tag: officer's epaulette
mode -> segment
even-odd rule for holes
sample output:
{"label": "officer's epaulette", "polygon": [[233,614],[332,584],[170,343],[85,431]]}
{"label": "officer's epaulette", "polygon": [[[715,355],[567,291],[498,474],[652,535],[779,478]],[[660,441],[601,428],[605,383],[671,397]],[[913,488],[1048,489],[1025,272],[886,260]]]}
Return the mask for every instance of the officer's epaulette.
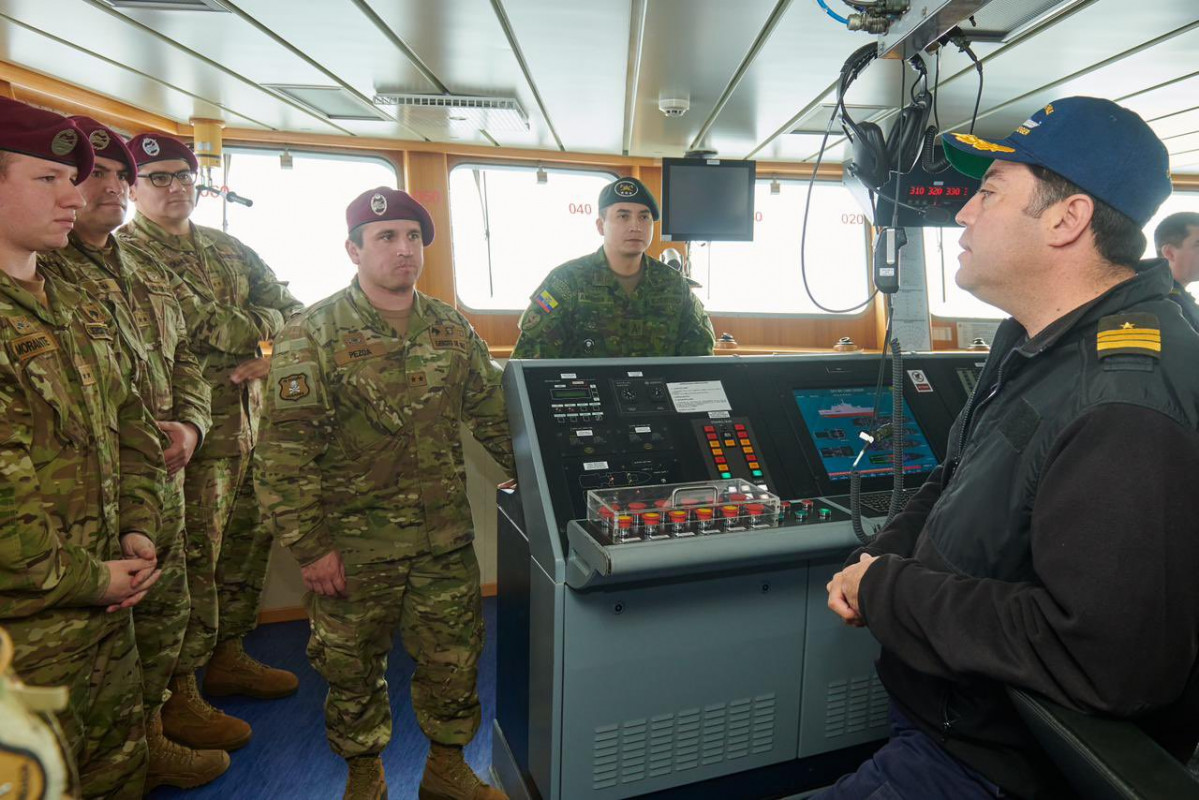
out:
{"label": "officer's epaulette", "polygon": [[1097,338],[1097,353],[1100,359],[1105,359],[1114,356],[1132,355],[1159,358],[1162,349],[1160,325],[1157,316],[1151,313],[1137,312],[1112,315],[1099,320]]}

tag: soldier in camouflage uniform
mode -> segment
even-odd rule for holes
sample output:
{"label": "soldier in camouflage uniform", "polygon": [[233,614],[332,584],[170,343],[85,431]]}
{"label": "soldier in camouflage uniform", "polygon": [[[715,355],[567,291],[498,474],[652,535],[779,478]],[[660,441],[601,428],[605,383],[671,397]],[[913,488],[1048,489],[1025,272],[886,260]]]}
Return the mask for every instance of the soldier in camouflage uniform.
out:
{"label": "soldier in camouflage uniform", "polygon": [[158,430],[135,389],[124,380],[130,363],[106,309],[63,281],[43,275],[36,267],[35,252],[63,247],[83,198],[71,181],[92,173],[93,149],[77,125],[61,116],[0,98],[0,472],[4,479],[0,489],[0,622],[9,630],[15,645],[14,667],[30,685],[69,687],[70,703],[60,718],[79,773],[83,798],[141,798],[147,761],[141,702],[141,675],[130,610],[159,579],[154,553],[165,468]]}
{"label": "soldier in camouflage uniform", "polygon": [[256,356],[259,342],[272,339],[286,319],[303,308],[252,249],[222,232],[192,224],[188,219],[194,207],[195,156],[181,141],[167,136],[142,134],[129,142],[140,173],[131,193],[139,213],[118,235],[180,278],[194,299],[182,304],[191,341],[212,391],[212,428],[185,473],[187,564],[192,610],[169,699],[161,712],[166,736],[194,748],[236,749],[249,741],[252,732],[247,722],[217,711],[199,695],[194,671],[207,663],[204,688],[211,696],[239,693],[268,699],[293,693],[299,683],[293,673],[265,667],[244,652],[241,638],[254,628],[270,550],[270,533],[261,522],[252,489],[251,466],[267,362]]}
{"label": "soldier in camouflage uniform", "polygon": [[182,309],[175,293],[181,281],[134,247],[119,244],[111,234],[124,220],[130,184],[136,172],[135,160],[118,134],[88,117],[70,117],[87,137],[96,155],[92,175],[79,185],[87,205],[79,211],[67,247],[38,257],[39,270],[81,290],[103,304],[113,317],[122,343],[138,366],[126,380],[135,385],[161,430],[172,439],[165,456],[169,475],[164,483],[161,534],[157,542],[157,560],[163,573],[156,589],[134,608],[134,629],[142,666],[144,686],[143,700],[150,760],[145,790],[164,784],[185,788],[203,785],[227,770],[229,756],[222,750],[194,751],[163,737],[160,713],[179,655],[190,612],[184,541],[183,469],[210,426],[210,391],[189,343]]}
{"label": "soldier in camouflage uniform", "polygon": [[646,254],[659,213],[655,198],[639,180],[624,177],[606,186],[599,195],[597,227],[605,242],[597,252],[555,267],[537,289],[519,323],[521,331],[512,358],[572,358],[712,355],[714,343],[713,326],[685,276]]}
{"label": "soldier in camouflage uniform", "polygon": [[499,372],[483,342],[459,312],[413,288],[423,266],[423,246],[433,241],[433,224],[426,210],[404,192],[380,187],[358,197],[347,209],[348,251],[359,272],[351,286],[314,306],[286,328],[276,342],[267,392],[264,435],[257,457],[260,502],[276,536],[302,564],[312,629],[308,657],[330,685],[325,707],[327,732],[333,750],[350,762],[345,798],[373,800],[387,795],[380,755],[391,737],[391,716],[384,669],[396,627],[417,666],[411,685],[412,704],[420,726],[432,744],[419,796],[433,800],[504,798],[481,782],[465,763],[461,752],[481,724],[475,676],[483,641],[479,569],[471,543],[474,533],[466,496],[460,421],[510,473],[513,465]]}

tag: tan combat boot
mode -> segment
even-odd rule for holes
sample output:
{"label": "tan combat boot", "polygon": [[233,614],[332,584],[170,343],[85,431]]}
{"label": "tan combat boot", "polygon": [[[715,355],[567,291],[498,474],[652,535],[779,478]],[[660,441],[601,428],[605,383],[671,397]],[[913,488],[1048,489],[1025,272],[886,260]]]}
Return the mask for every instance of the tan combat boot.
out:
{"label": "tan combat boot", "polygon": [[207,784],[225,772],[229,768],[230,758],[226,752],[218,749],[206,750],[193,750],[164,737],[161,713],[155,713],[148,723],[146,739],[149,751],[149,765],[146,778],[145,793],[163,784],[179,788],[193,788]]}
{"label": "tan combat boot", "polygon": [[298,678],[293,672],[267,667],[246,653],[240,637],[223,641],[218,644],[207,666],[204,682],[204,692],[210,696],[243,695],[261,699],[275,699],[294,694],[298,687]]}
{"label": "tan combat boot", "polygon": [[162,708],[161,717],[164,734],[170,739],[196,749],[218,749],[230,751],[240,748],[250,741],[252,734],[251,726],[243,720],[224,714],[207,703],[200,695],[194,673],[173,676],[170,686],[171,695]]}
{"label": "tan combat boot", "polygon": [[388,794],[382,762],[378,756],[363,756],[347,759],[349,772],[343,800],[387,800]]}
{"label": "tan combat boot", "polygon": [[500,790],[493,788],[482,782],[465,761],[462,746],[448,746],[432,742],[418,794],[419,800],[508,800],[508,796]]}

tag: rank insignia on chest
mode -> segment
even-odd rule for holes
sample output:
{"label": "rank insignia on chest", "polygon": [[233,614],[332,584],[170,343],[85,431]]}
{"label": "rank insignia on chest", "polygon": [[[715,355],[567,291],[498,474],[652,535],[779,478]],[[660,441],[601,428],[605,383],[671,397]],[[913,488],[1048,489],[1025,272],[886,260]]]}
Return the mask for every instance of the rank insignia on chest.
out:
{"label": "rank insignia on chest", "polygon": [[89,323],[104,323],[106,320],[106,314],[97,304],[89,302],[85,302],[79,305],[80,310]]}
{"label": "rank insignia on chest", "polygon": [[281,400],[294,402],[302,399],[310,394],[311,390],[308,383],[308,376],[302,373],[295,374],[286,376],[279,381],[280,391],[279,395]]}
{"label": "rank insignia on chest", "polygon": [[421,371],[408,374],[408,381],[410,386],[415,387],[423,387],[427,386],[427,376],[424,371]]}
{"label": "rank insignia on chest", "polygon": [[1136,355],[1160,358],[1162,347],[1160,327],[1156,315],[1149,313],[1129,313],[1103,317],[1099,323],[1097,337],[1097,353],[1101,359],[1116,355]]}
{"label": "rank insignia on chest", "polygon": [[543,290],[535,299],[537,303],[546,313],[550,313],[558,307],[559,303],[555,297],[547,290]]}
{"label": "rank insignia on chest", "polygon": [[133,314],[135,323],[140,327],[148,327],[152,325],[153,321],[149,313],[144,310],[134,310]]}
{"label": "rank insignia on chest", "polygon": [[35,329],[35,322],[28,317],[18,316],[8,318],[9,324],[19,333],[27,333]]}

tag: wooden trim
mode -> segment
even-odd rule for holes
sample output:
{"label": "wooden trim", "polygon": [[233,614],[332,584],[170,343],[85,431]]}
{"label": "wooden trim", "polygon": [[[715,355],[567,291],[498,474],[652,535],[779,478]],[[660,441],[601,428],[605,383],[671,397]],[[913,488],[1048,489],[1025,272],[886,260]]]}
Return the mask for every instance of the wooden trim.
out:
{"label": "wooden trim", "polygon": [[190,130],[190,126],[177,123],[167,118],[144,111],[136,107],[28,69],[0,60],[0,79],[9,83],[14,99],[41,106],[49,106],[63,112],[85,114],[113,127],[134,128],[139,132],[149,129],[174,135],[178,135]]}
{"label": "wooden trim", "polygon": [[322,144],[347,149],[373,148],[437,153],[448,156],[464,156],[479,159],[499,161],[515,160],[604,165],[654,165],[659,159],[591,153],[566,153],[556,150],[508,148],[449,142],[426,142],[410,139],[350,136],[247,129],[227,129],[226,137],[250,141],[292,145],[309,144]]}
{"label": "wooden trim", "polygon": [[[258,625],[303,620],[309,619],[305,607],[301,606],[262,609],[258,615]],[[481,584],[481,593],[484,598],[497,597],[497,584],[493,582]]]}

